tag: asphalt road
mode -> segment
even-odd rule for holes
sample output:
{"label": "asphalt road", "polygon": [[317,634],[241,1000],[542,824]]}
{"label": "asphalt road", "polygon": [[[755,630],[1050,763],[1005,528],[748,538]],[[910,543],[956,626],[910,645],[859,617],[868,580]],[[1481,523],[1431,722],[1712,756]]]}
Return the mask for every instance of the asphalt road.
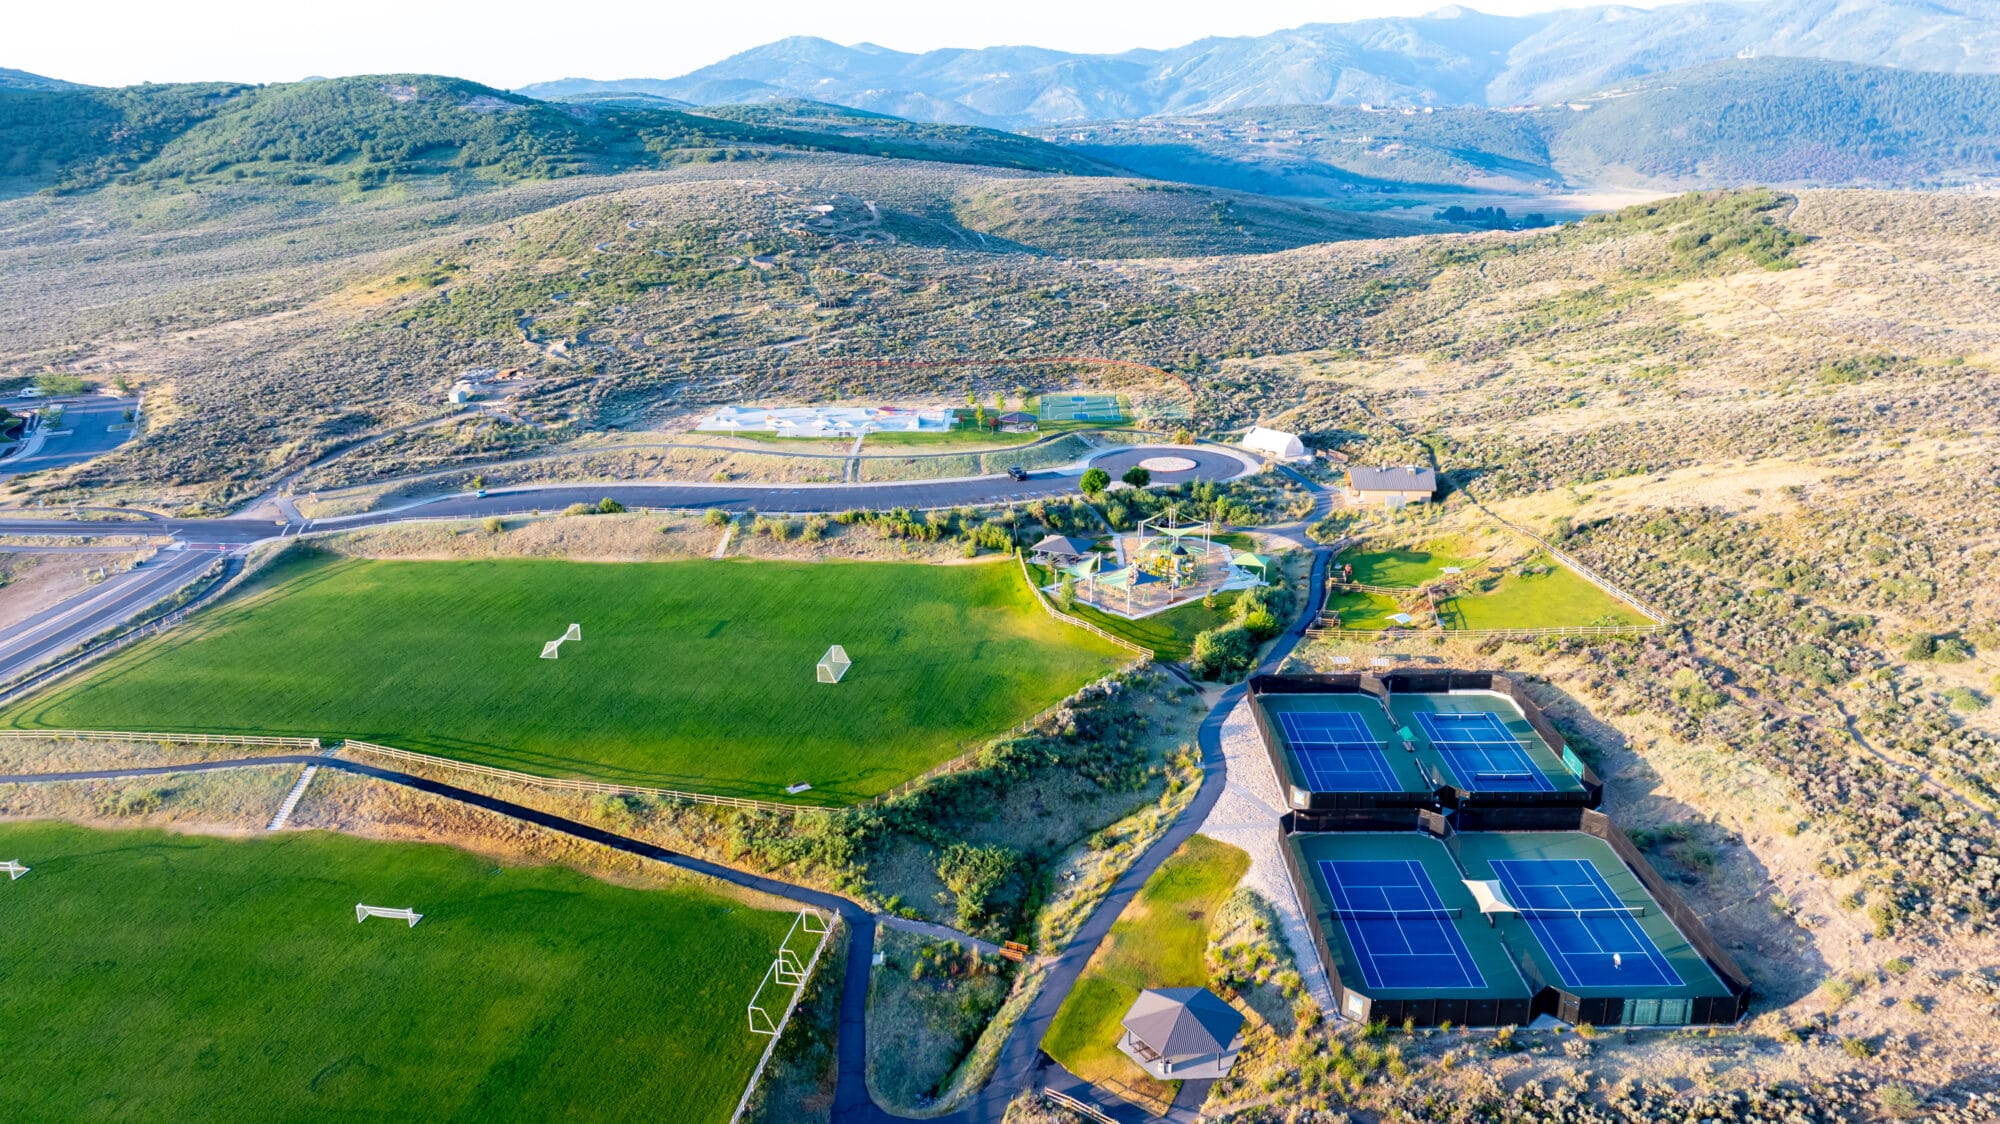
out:
{"label": "asphalt road", "polygon": [[23,674],[135,615],[174,593],[216,561],[215,553],[190,551],[159,554],[153,562],[116,576],[82,594],[36,614],[0,635],[0,682]]}
{"label": "asphalt road", "polygon": [[[124,413],[136,406],[136,399],[92,397],[58,400],[64,408],[64,420],[54,433],[42,435],[40,448],[31,456],[0,459],[0,478],[79,463],[114,449],[132,436],[131,429],[111,430],[109,426],[125,424]],[[16,410],[39,405],[47,400],[6,400],[0,404]]]}
{"label": "asphalt road", "polygon": [[[573,504],[611,498],[631,508],[754,510],[770,513],[830,513],[853,509],[938,508],[1033,500],[1078,493],[1078,476],[1051,471],[1032,473],[1025,482],[1002,475],[945,481],[922,481],[855,485],[647,484],[558,485],[491,490],[483,497],[468,494],[442,497],[389,510],[299,523],[269,519],[159,519],[143,523],[0,519],[0,534],[100,536],[121,533],[169,534],[197,546],[240,545],[293,533],[361,528],[410,519],[466,518],[561,510]],[[1199,447],[1139,446],[1100,453],[1090,461],[1116,478],[1148,457],[1177,456],[1195,461],[1195,469],[1153,474],[1155,483],[1229,479],[1246,471],[1246,463],[1229,454]]]}

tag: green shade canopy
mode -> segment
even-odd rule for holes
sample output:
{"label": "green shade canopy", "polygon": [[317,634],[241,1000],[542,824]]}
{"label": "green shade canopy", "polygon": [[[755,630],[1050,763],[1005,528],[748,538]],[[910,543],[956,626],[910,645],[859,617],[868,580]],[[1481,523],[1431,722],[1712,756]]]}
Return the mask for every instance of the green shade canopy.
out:
{"label": "green shade canopy", "polygon": [[1261,571],[1267,571],[1271,560],[1262,555],[1251,552],[1238,552],[1232,559],[1232,565],[1238,568],[1247,569],[1255,569]]}
{"label": "green shade canopy", "polygon": [[1098,585],[1114,589],[1121,589],[1156,583],[1162,579],[1131,566],[1128,566],[1100,575],[1097,580]]}
{"label": "green shade canopy", "polygon": [[1086,555],[1067,567],[1063,567],[1061,572],[1073,577],[1081,579],[1096,573],[1104,556],[1094,553]]}

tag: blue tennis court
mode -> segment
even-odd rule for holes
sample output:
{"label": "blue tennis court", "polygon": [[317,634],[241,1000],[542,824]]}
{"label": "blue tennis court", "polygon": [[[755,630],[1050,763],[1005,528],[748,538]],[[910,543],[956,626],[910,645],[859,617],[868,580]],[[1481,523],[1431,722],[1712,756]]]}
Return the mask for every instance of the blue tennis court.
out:
{"label": "blue tennis court", "polygon": [[1567,986],[1598,988],[1621,987],[1678,987],[1685,983],[1593,865],[1579,858],[1548,860],[1492,860],[1490,866]]}
{"label": "blue tennis court", "polygon": [[1373,988],[1482,989],[1487,986],[1455,924],[1459,911],[1446,908],[1423,865],[1415,860],[1321,860],[1318,865],[1329,892],[1333,910],[1355,954],[1367,984]]}
{"label": "blue tennis court", "polygon": [[1346,712],[1284,711],[1276,713],[1288,746],[1298,761],[1310,789],[1316,792],[1391,792],[1401,790],[1386,755],[1360,715]]}
{"label": "blue tennis court", "polygon": [[1492,713],[1480,711],[1460,713],[1417,712],[1416,717],[1430,743],[1447,765],[1460,787],[1480,791],[1553,791],[1555,786],[1534,763],[1516,736]]}

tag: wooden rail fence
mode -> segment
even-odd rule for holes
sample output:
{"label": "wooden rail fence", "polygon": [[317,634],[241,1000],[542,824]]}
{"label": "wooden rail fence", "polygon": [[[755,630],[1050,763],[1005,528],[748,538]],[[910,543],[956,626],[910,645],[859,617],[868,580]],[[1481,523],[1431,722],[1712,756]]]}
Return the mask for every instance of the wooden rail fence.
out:
{"label": "wooden rail fence", "polygon": [[1386,642],[1414,639],[1447,639],[1495,637],[1519,639],[1568,636],[1622,636],[1654,634],[1665,630],[1668,626],[1658,621],[1643,625],[1592,625],[1513,629],[1477,629],[1401,628],[1379,630],[1317,627],[1308,629],[1305,635],[1314,639],[1371,640]]}
{"label": "wooden rail fence", "polygon": [[322,741],[318,738],[242,735],[222,735],[156,732],[140,732],[64,729],[60,730],[0,730],[0,739],[45,739],[216,745],[271,746],[322,751]]}
{"label": "wooden rail fence", "polygon": [[1151,660],[1154,655],[1152,651],[1113,634],[1097,626],[1058,609],[1035,584],[1028,570],[1025,556],[1017,551],[1017,557],[1023,578],[1038,604],[1053,618],[1090,632],[1141,657],[1142,661]]}
{"label": "wooden rail fence", "polygon": [[1116,1124],[1115,1120],[1091,1104],[1061,1091],[1045,1087],[1041,1092],[1042,1097],[1046,1100],[1085,1117],[1099,1124]]}
{"label": "wooden rail fence", "polygon": [[1423,591],[1423,587],[1391,587],[1358,582],[1344,581],[1337,579],[1329,579],[1328,584],[1329,589],[1337,591],[1357,591],[1399,597],[1417,594]]}

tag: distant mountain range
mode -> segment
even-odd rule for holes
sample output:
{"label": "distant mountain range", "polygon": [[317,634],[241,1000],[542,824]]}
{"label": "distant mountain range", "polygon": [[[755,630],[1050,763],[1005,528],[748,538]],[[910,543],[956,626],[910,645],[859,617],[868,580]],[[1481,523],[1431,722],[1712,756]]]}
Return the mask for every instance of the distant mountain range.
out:
{"label": "distant mountain range", "polygon": [[1043,130],[1043,138],[1149,176],[1287,197],[1333,197],[1395,186],[1539,194],[1598,184],[1673,189],[1762,183],[1938,186],[2000,177],[2000,76],[1934,74],[1805,59],[1730,60],[1642,78],[1556,105],[1527,111],[1471,107],[1407,109],[1288,106],[1074,125]]}
{"label": "distant mountain range", "polygon": [[545,99],[639,94],[708,106],[802,97],[920,120],[1014,128],[1287,105],[1504,106],[1553,102],[1637,78],[1733,58],[1787,56],[1947,73],[2000,73],[2000,2],[1982,0],[1703,0],[1644,10],[1609,5],[1524,17],[1498,17],[1455,6],[1425,16],[1310,25],[1256,37],[1206,39],[1178,48],[1093,56],[1024,46],[904,53],[869,44],[842,46],[819,38],[785,38],[673,79],[562,80],[527,86],[518,92]]}

